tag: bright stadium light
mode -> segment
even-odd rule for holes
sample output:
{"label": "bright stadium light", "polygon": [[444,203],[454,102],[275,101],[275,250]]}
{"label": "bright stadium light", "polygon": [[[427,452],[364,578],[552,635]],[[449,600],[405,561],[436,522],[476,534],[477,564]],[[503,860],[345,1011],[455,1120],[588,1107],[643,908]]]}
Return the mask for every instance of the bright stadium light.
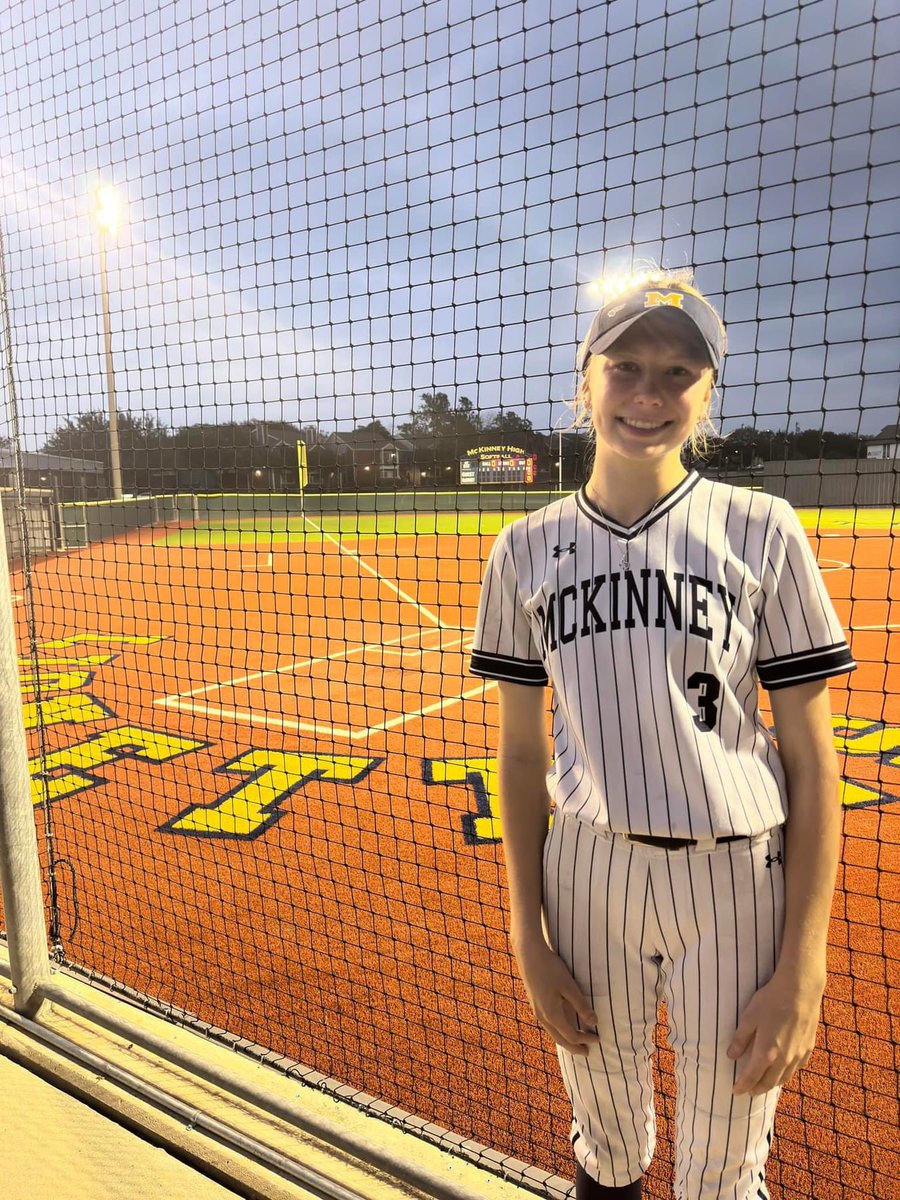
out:
{"label": "bright stadium light", "polygon": [[641,285],[651,272],[645,270],[638,271],[615,272],[591,281],[588,285],[588,291],[592,294],[601,296],[608,301],[621,294]]}
{"label": "bright stadium light", "polygon": [[106,263],[106,237],[114,237],[121,223],[121,207],[117,193],[112,187],[103,186],[96,189],[94,195],[97,205],[94,216],[99,232],[100,274],[109,423],[109,435],[111,482],[114,499],[121,499],[123,494],[114,373],[112,356],[108,285]]}
{"label": "bright stadium light", "polygon": [[117,192],[112,187],[103,186],[96,189],[95,194],[97,205],[95,212],[95,219],[100,229],[106,234],[113,235],[117,232],[121,218],[121,206]]}

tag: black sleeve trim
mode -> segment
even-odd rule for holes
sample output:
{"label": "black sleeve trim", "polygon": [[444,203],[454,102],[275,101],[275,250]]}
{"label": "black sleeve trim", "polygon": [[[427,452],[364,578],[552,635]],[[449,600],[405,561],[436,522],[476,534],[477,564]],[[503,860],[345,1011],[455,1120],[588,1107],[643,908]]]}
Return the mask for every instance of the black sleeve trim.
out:
{"label": "black sleeve trim", "polygon": [[846,642],[842,642],[770,659],[756,664],[760,683],[769,691],[853,671],[857,665]]}
{"label": "black sleeve trim", "polygon": [[469,670],[471,674],[494,679],[534,686],[546,686],[549,682],[543,663],[539,660],[522,660],[503,655],[478,651],[472,651]]}

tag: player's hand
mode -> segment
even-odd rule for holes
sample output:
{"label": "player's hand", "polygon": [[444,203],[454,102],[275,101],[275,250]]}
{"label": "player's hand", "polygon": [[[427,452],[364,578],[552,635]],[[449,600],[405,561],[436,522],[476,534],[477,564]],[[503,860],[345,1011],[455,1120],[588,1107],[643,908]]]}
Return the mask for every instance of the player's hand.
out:
{"label": "player's hand", "polygon": [[515,946],[517,964],[532,1008],[539,1023],[558,1045],[575,1055],[584,1056],[600,1040],[596,1031],[597,1019],[589,1002],[561,959],[547,944],[543,937],[536,936],[525,944],[520,943]]}
{"label": "player's hand", "polygon": [[756,992],[746,1007],[727,1052],[730,1059],[742,1060],[733,1088],[734,1095],[760,1095],[789,1081],[797,1070],[806,1065],[814,1049],[824,985],[815,980],[798,981],[796,974],[776,972],[771,981]]}

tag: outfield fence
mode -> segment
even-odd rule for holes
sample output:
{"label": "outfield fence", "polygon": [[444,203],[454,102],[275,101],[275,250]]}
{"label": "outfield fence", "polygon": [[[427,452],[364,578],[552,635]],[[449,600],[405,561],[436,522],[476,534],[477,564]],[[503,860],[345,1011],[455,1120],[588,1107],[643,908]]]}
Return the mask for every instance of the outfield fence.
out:
{"label": "outfield fence", "polygon": [[[264,494],[210,493],[166,495],[59,504],[59,539],[51,538],[48,515],[45,532],[34,536],[36,544],[46,551],[57,548],[73,549],[139,529],[170,524],[210,524],[246,521],[248,529],[294,516],[330,514],[425,513],[521,513],[538,509],[567,493],[531,487],[514,489],[482,488],[468,490],[357,492],[350,491]],[[715,477],[736,486],[752,488],[788,499],[794,506],[806,508],[900,506],[900,458],[881,460],[808,460],[762,463],[752,469],[716,472]]]}
{"label": "outfield fence", "polygon": [[483,489],[475,493],[454,491],[440,492],[421,491],[378,493],[355,492],[254,494],[224,493],[181,494],[59,504],[63,548],[74,549],[136,530],[170,524],[210,524],[245,521],[251,530],[256,523],[261,528],[286,517],[338,513],[348,514],[458,512],[470,513],[487,512],[513,513],[537,510],[563,493],[535,489],[508,491]]}

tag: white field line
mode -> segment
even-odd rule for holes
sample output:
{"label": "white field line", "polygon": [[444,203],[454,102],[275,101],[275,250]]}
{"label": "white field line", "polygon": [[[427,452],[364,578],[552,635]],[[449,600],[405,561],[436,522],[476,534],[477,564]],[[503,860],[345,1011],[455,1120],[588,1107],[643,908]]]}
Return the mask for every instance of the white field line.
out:
{"label": "white field line", "polygon": [[[334,736],[353,741],[363,740],[373,734],[404,725],[434,712],[453,706],[494,686],[493,681],[484,681],[457,696],[445,697],[433,704],[410,713],[402,714],[379,725],[356,730],[315,722],[303,722],[282,717],[277,714],[257,714],[248,710],[232,709],[202,701],[196,703],[190,697],[228,686],[260,679],[270,675],[290,672],[320,662],[333,661],[374,650],[388,649],[389,653],[401,656],[411,650],[419,654],[463,650],[471,646],[470,630],[464,630],[452,639],[450,645],[425,646],[401,648],[403,643],[423,634],[420,630],[383,644],[365,644],[321,658],[303,660],[272,671],[262,672],[188,692],[158,699],[153,704],[200,715],[230,718],[243,723],[284,730],[312,732],[324,737]],[[426,630],[424,635],[438,631]],[[459,647],[452,646],[458,640]]]}
{"label": "white field line", "polygon": [[176,697],[159,700],[153,702],[178,711],[207,716],[216,716],[233,719],[237,722],[284,730],[317,732],[320,728],[318,725],[295,721],[275,715],[260,716],[245,710],[234,710],[203,702],[198,703]]}
{"label": "white field line", "polygon": [[360,567],[372,574],[379,582],[397,594],[401,599],[410,604],[430,620],[439,628],[445,628],[437,615],[422,605],[412,596],[404,591],[390,580],[380,575],[377,570],[364,561],[358,554],[343,545],[340,539],[326,532],[308,516],[304,520],[326,539],[334,544],[340,552],[357,561]]}
{"label": "white field line", "polygon": [[[438,630],[418,630],[384,643],[361,643],[325,656],[309,658],[266,671],[257,672],[217,682],[182,693],[174,694],[154,700],[154,706],[179,707],[174,701],[190,698],[228,687],[256,681],[271,676],[291,673],[319,662],[336,661],[358,655],[363,655],[374,648],[399,646],[415,638],[443,632],[447,627],[443,626]],[[422,650],[432,650],[451,649],[456,637],[450,639],[450,646],[444,647],[442,643],[435,647],[427,646]],[[464,637],[465,633],[457,634],[460,640]]]}
{"label": "white field line", "polygon": [[822,573],[846,569],[850,568],[851,564],[842,560],[824,558],[817,561]]}
{"label": "white field line", "polygon": [[358,740],[373,733],[384,731],[399,726],[404,726],[407,722],[443,709],[454,706],[471,697],[482,693],[488,688],[497,685],[492,681],[484,681],[477,686],[454,697],[446,697],[435,703],[410,714],[403,714],[380,725],[373,726],[365,730],[350,734],[351,740]]}
{"label": "white field line", "polygon": [[243,723],[284,730],[312,732],[326,738],[342,738],[352,741],[363,740],[374,734],[409,723],[434,712],[453,706],[494,686],[493,681],[483,681],[473,688],[456,696],[446,697],[435,703],[413,712],[401,715],[379,725],[356,730],[315,722],[311,723],[286,719],[275,714],[261,716],[245,710],[228,709],[217,705],[174,698],[168,706],[178,710],[213,717],[230,718]]}

